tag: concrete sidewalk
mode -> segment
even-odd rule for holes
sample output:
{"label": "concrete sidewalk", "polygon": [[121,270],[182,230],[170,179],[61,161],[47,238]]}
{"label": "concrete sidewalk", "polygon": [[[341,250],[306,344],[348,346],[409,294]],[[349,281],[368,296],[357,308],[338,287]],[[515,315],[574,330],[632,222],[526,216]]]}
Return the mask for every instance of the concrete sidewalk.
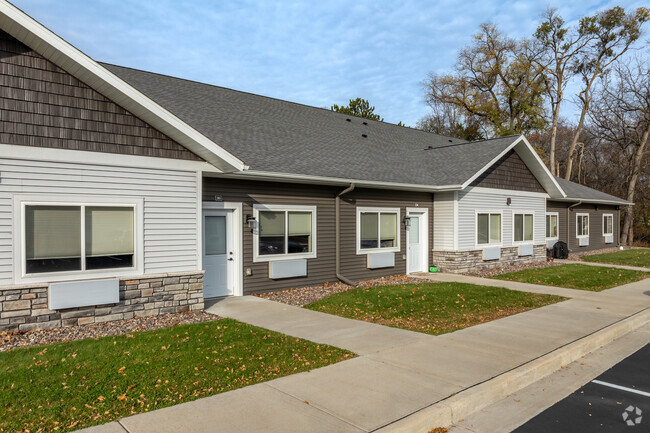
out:
{"label": "concrete sidewalk", "polygon": [[650,268],[621,265],[604,263],[592,262],[573,260],[563,260],[562,263],[573,264],[579,264],[591,266],[602,267],[609,267],[621,269],[637,271],[646,272],[650,272]]}
{"label": "concrete sidewalk", "polygon": [[340,363],[183,404],[122,419],[117,422],[85,430],[93,433],[198,432],[358,432],[383,431],[426,432],[437,426],[445,426],[489,405],[551,373],[559,368],[647,323],[650,319],[650,279],[597,293],[500,281],[477,279],[483,284],[516,286],[520,290],[560,294],[574,299],[440,336],[431,336],[338,317],[251,297],[228,298],[209,308],[210,312],[299,337],[352,350],[362,356]]}

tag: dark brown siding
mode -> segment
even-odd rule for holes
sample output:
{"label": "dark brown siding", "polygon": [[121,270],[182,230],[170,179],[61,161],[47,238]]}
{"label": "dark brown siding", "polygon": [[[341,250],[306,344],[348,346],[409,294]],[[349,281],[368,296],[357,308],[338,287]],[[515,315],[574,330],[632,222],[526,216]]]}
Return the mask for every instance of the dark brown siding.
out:
{"label": "dark brown siding", "polygon": [[[253,214],[253,204],[313,205],[317,206],[317,243],[316,248],[317,258],[308,259],[308,277],[274,280],[268,277],[268,263],[253,263],[253,236],[243,220],[243,269],[251,268],[252,276],[244,276],[244,293],[248,293],[318,284],[337,281],[335,273],[335,197],[345,187],[337,187],[249,181],[211,178],[203,178],[203,201],[213,201],[216,195],[226,202],[243,202],[243,219],[248,214]],[[427,193],[415,193],[396,191],[358,189],[345,196],[341,203],[341,274],[353,280],[358,280],[406,273],[406,265],[403,256],[406,250],[406,232],[404,226],[400,221],[401,233],[400,252],[395,254],[396,267],[373,270],[367,269],[367,255],[356,255],[356,206],[373,206],[400,207],[402,217],[408,207],[417,207],[429,209],[429,246],[433,245],[432,240],[432,195]]]}
{"label": "dark brown siding", "polygon": [[491,167],[474,181],[471,186],[534,192],[545,192],[544,189],[529,169],[514,150],[510,150]]}
{"label": "dark brown siding", "polygon": [[[547,201],[547,212],[558,212],[558,229],[559,240],[564,241],[568,246],[571,252],[589,251],[594,250],[614,247],[619,244],[620,213],[615,206],[605,205],[583,204],[574,207],[569,210],[567,219],[567,209],[573,203],[561,202]],[[576,236],[576,213],[589,213],[589,246],[579,246]],[[603,227],[603,214],[613,214],[613,223],[614,239],[612,244],[605,244],[602,233]]]}
{"label": "dark brown siding", "polygon": [[0,143],[8,144],[102,152],[192,160],[202,159],[100,94],[4,32],[0,31]]}

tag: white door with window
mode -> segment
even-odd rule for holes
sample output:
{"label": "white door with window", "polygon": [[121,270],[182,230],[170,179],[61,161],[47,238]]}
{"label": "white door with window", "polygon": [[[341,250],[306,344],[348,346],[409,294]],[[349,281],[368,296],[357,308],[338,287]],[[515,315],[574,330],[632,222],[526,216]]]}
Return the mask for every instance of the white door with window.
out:
{"label": "white door with window", "polygon": [[204,210],[203,215],[203,267],[205,271],[204,280],[204,298],[210,298],[234,295],[234,265],[235,261],[234,254],[233,225],[233,210]]}
{"label": "white door with window", "polygon": [[428,246],[427,225],[427,213],[420,211],[407,211],[407,216],[410,220],[410,224],[407,228],[407,273],[424,272],[428,271],[428,259],[427,250]]}

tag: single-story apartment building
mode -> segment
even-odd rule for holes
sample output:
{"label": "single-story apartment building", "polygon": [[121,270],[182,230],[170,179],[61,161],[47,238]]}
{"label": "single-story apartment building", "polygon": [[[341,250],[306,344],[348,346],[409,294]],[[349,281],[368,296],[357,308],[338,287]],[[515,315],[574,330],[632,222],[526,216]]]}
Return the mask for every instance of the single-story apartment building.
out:
{"label": "single-story apartment building", "polygon": [[626,201],[552,176],[524,135],[470,142],[248,93],[94,61],[9,3],[1,2],[0,17],[0,330],[25,330],[74,325],[203,308],[204,298],[246,294],[341,280],[347,282],[390,275],[424,272],[432,265],[449,272],[545,259],[547,246],[561,239],[573,250],[601,248],[618,244],[619,209]]}

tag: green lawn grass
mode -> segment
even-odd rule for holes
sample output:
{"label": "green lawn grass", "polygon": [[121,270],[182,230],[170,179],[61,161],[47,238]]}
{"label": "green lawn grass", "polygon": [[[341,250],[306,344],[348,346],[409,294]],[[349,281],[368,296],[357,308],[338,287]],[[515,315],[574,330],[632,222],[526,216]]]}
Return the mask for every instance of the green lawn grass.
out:
{"label": "green lawn grass", "polygon": [[502,274],[491,278],[497,279],[552,286],[591,291],[599,291],[644,279],[648,276],[645,272],[603,267],[597,267],[579,264],[566,264],[568,265],[554,266],[524,270],[512,273]]}
{"label": "green lawn grass", "polygon": [[64,432],[104,423],[123,417],[184,402],[334,363],[355,355],[327,345],[320,345],[228,319],[218,321],[180,326],[152,331],[95,339],[91,339],[11,350],[0,354],[0,432]]}
{"label": "green lawn grass", "polygon": [[357,289],[335,294],[306,306],[305,308],[354,319],[436,335],[446,333],[560,301],[565,299],[555,296],[514,291],[501,288],[459,283],[424,283]]}
{"label": "green lawn grass", "polygon": [[585,256],[581,257],[583,261],[604,263],[640,267],[645,267],[650,268],[650,249],[631,249],[610,253]]}

